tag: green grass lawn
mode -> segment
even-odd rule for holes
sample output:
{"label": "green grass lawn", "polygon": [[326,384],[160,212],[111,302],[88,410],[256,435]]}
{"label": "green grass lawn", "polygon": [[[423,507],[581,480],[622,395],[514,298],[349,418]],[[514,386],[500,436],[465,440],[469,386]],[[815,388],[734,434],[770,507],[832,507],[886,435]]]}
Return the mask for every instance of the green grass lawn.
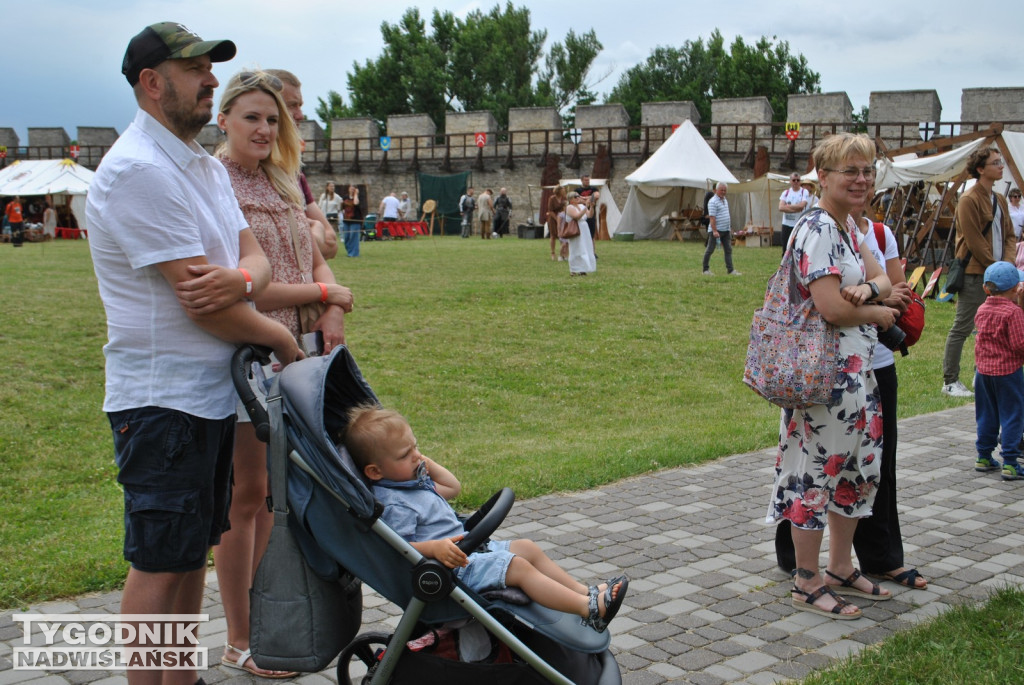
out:
{"label": "green grass lawn", "polygon": [[[472,508],[501,486],[512,486],[520,499],[560,490],[584,489],[633,475],[763,448],[776,440],[778,410],[754,395],[741,381],[751,313],[761,303],[766,279],[777,266],[780,250],[737,247],[733,255],[743,278],[725,277],[720,252],[712,261],[715,278],[700,275],[701,244],[600,242],[598,273],[570,280],[567,265],[550,261],[547,241],[507,239],[487,241],[450,238],[363,244],[360,259],[338,258],[331,263],[340,281],[354,288],[356,308],[347,323],[349,346],[381,400],[409,417],[424,452],[452,468],[465,484],[460,506]],[[118,587],[127,567],[121,559],[122,501],[115,477],[109,428],[102,410],[104,321],[86,241],[58,241],[15,248],[0,244],[0,352],[9,372],[0,389],[0,459],[5,477],[0,505],[0,607]],[[954,307],[929,301],[927,330],[909,357],[899,360],[901,417],[936,411],[964,402],[940,396],[942,348]],[[972,369],[972,345],[967,344],[962,367]]]}

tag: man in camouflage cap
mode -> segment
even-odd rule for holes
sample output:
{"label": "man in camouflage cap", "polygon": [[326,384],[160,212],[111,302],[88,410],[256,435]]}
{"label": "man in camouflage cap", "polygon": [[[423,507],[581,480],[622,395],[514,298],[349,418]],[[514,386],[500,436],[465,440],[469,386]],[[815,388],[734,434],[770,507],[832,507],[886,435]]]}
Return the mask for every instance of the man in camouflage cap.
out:
{"label": "man in camouflage cap", "polygon": [[[118,478],[124,492],[124,556],[131,564],[122,595],[121,614],[159,615],[201,613],[207,554],[228,525],[236,398],[229,375],[230,360],[236,344],[249,342],[271,346],[285,364],[298,356],[297,344],[287,329],[248,306],[246,299],[257,295],[270,282],[270,265],[241,213],[224,167],[193,139],[213,115],[215,79],[211,63],[233,58],[236,46],[229,41],[205,41],[181,25],[167,22],[151,25],[131,39],[121,67],[140,106],[135,118],[103,159],[95,175],[87,201],[91,253],[107,320],[105,409],[111,423]],[[130,685],[192,685],[198,681],[196,670],[144,670],[128,668]],[[162,649],[190,647],[179,634],[180,643]],[[133,645],[148,651],[153,644]]]}

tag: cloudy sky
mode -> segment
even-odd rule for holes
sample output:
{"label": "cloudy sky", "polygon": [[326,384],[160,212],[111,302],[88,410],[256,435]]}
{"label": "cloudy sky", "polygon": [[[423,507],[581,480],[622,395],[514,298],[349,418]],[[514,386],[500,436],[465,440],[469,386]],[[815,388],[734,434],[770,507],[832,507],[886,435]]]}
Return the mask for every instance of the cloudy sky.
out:
{"label": "cloudy sky", "polygon": [[[354,63],[377,57],[382,49],[380,23],[397,21],[407,7],[415,5],[428,18],[435,7],[462,16],[474,9],[489,10],[496,2],[435,0],[432,4],[381,0],[121,0],[0,0],[0,19],[5,27],[0,42],[0,127],[13,127],[25,146],[28,126],[62,126],[74,139],[77,126],[112,126],[121,133],[134,116],[134,101],[119,68],[129,38],[151,22],[179,21],[205,38],[230,38],[239,46],[236,58],[214,70],[222,82],[241,67],[287,67],[303,80],[307,116],[313,117],[316,100],[332,88],[345,94],[346,74]],[[962,88],[1024,86],[1024,54],[1020,13],[992,0],[911,2],[864,0],[860,2],[759,1],[692,2],[588,0],[579,4],[514,0],[514,5],[530,7],[534,28],[547,29],[549,42],[562,40],[570,27],[581,33],[593,27],[604,46],[591,74],[607,76],[595,89],[606,95],[626,69],[645,60],[652,49],[707,37],[717,27],[729,44],[737,34],[751,43],[763,35],[789,41],[791,52],[805,54],[812,69],[820,73],[822,92],[846,91],[857,112],[875,90],[937,90],[944,122],[959,120]]]}

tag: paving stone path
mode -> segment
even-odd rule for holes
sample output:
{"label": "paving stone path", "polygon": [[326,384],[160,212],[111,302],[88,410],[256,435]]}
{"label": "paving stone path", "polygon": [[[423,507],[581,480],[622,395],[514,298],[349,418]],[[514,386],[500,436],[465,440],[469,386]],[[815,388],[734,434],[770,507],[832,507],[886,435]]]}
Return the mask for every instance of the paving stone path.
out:
{"label": "paving stone path", "polygon": [[[730,456],[701,466],[673,469],[630,479],[588,492],[551,495],[517,503],[497,537],[530,537],[579,578],[594,581],[625,571],[633,578],[625,606],[612,624],[613,648],[626,684],[695,683],[704,685],[773,683],[798,678],[932,617],[957,603],[983,601],[994,588],[1024,583],[1024,485],[973,471],[974,406],[965,406],[901,421],[898,475],[900,509],[908,565],[916,565],[931,583],[926,591],[887,585],[897,597],[885,603],[854,599],[864,612],[862,619],[841,622],[791,609],[786,575],[775,566],[771,528],[761,525],[769,496],[774,450]],[[34,685],[122,685],[124,672],[82,671],[46,672],[11,669],[12,649],[23,636],[10,611],[0,614],[0,685],[27,683]],[[210,575],[204,609],[212,618],[203,628],[203,643],[210,648],[210,663],[219,664],[226,632],[215,575]],[[27,610],[54,613],[117,613],[121,594],[114,592],[32,607]],[[370,593],[366,595],[362,629],[388,629],[397,623],[398,609]],[[244,685],[256,679],[218,665],[202,674],[207,684]],[[330,685],[337,682],[333,669],[296,679],[304,685]]]}

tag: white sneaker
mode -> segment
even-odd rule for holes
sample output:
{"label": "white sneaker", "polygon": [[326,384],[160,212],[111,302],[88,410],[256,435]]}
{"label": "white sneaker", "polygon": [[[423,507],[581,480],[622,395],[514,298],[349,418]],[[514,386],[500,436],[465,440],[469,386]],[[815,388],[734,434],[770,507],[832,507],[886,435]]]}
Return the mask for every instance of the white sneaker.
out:
{"label": "white sneaker", "polygon": [[730,275],[735,276],[740,276],[744,275],[742,273],[735,270],[731,272],[730,271]]}
{"label": "white sneaker", "polygon": [[702,272],[704,276],[714,276],[713,272],[710,271],[710,270],[706,270]]}
{"label": "white sneaker", "polygon": [[952,383],[943,385],[941,392],[946,395],[953,397],[973,397],[973,393],[959,381]]}

